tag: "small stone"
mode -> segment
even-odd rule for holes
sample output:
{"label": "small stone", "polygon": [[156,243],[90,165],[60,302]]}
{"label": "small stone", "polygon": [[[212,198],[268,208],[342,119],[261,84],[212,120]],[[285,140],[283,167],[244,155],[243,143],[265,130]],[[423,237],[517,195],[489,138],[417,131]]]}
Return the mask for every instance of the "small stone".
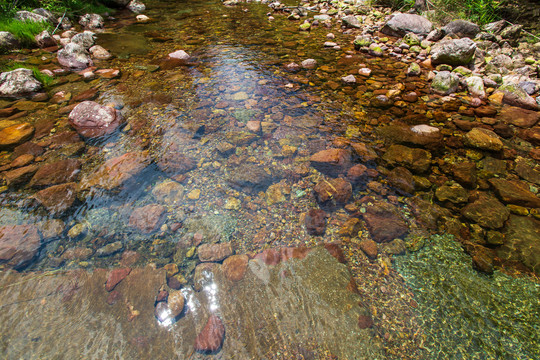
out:
{"label": "small stone", "polygon": [[301,62],[301,66],[305,69],[315,69],[317,65],[317,61],[314,59],[307,59]]}
{"label": "small stone", "polygon": [[105,289],[109,292],[113,290],[122,280],[130,274],[131,270],[131,268],[121,268],[123,269],[118,269],[112,270],[109,274],[105,285]]}
{"label": "small stone", "polygon": [[199,199],[201,191],[200,189],[195,189],[191,191],[190,191],[187,196],[189,200],[195,200]]}
{"label": "small stone", "polygon": [[474,128],[464,136],[470,146],[478,148],[485,150],[495,151],[499,151],[503,149],[503,144],[498,135],[492,131],[487,129],[481,128]]}
{"label": "small stone", "polygon": [[322,180],[315,185],[314,189],[317,199],[320,203],[325,203],[331,200],[337,203],[343,204],[347,203],[352,196],[352,185],[347,181],[341,178],[335,178],[337,179]]}
{"label": "small stone", "polygon": [[377,257],[378,253],[377,244],[375,241],[371,240],[362,240],[359,244],[360,247],[369,258],[374,259]]}
{"label": "small stone", "polygon": [[226,277],[231,281],[239,281],[243,279],[246,272],[249,259],[248,255],[233,255],[225,259],[221,268]]}
{"label": "small stone", "polygon": [[358,325],[360,329],[365,329],[373,327],[374,323],[371,317],[367,315],[360,315],[358,321]]}
{"label": "small stone", "polygon": [[198,254],[200,261],[205,262],[219,262],[232,255],[233,251],[231,243],[219,243],[215,244],[203,244],[198,247]]}
{"label": "small stone", "polygon": [[305,217],[305,223],[306,229],[308,234],[316,236],[324,235],[326,228],[326,221],[327,215],[324,210],[318,209],[310,209],[307,213]]}
{"label": "small stone", "polygon": [[96,255],[100,257],[103,257],[110,256],[118,252],[123,249],[123,245],[121,241],[117,241],[106,245],[104,247],[100,248],[96,251]]}
{"label": "small stone", "polygon": [[7,149],[12,148],[32,138],[34,133],[35,129],[31,124],[27,123],[22,123],[15,125],[6,127],[0,130],[0,149]]}
{"label": "small stone", "polygon": [[225,332],[225,328],[220,318],[216,315],[211,315],[208,320],[206,324],[197,337],[194,344],[194,347],[197,352],[206,353],[214,353],[218,352],[221,348],[223,343]]}

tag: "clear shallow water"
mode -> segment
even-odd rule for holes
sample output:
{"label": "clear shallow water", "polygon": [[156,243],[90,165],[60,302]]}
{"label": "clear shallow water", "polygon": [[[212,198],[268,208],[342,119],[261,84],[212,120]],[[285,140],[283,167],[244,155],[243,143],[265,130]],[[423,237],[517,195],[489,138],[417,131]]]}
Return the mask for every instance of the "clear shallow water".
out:
{"label": "clear shallow water", "polygon": [[[120,80],[97,80],[86,83],[72,76],[70,82],[52,89],[77,93],[88,88],[99,88],[98,103],[113,103],[127,115],[127,127],[104,139],[86,142],[80,179],[88,179],[104,162],[130,152],[143,152],[150,165],[113,192],[97,188],[79,194],[78,202],[60,218],[66,225],[60,234],[46,240],[37,260],[27,270],[43,270],[114,267],[124,264],[122,255],[134,250],[140,255],[134,266],[177,264],[188,288],[194,287],[196,259],[193,239],[201,237],[204,243],[231,242],[238,254],[278,246],[313,246],[321,242],[341,241],[340,228],[349,215],[340,206],[325,208],[331,217],[324,237],[307,235],[303,223],[305,211],[319,207],[312,194],[314,184],[325,177],[310,167],[309,155],[346,141],[363,142],[377,149],[381,144],[375,129],[393,118],[412,117],[426,120],[426,101],[385,111],[371,106],[369,100],[378,90],[398,88],[401,82],[422,95],[429,93],[422,78],[406,79],[404,72],[407,64],[388,59],[368,58],[353,51],[351,39],[336,30],[319,27],[308,33],[298,32],[298,24],[278,15],[273,23],[266,19],[267,6],[252,4],[228,9],[215,2],[200,3],[154,2],[146,13],[157,21],[149,24],[132,24],[132,15],[118,14],[117,27],[98,36],[98,42],[118,57],[97,66],[122,69]],[[508,280],[498,274],[493,278],[476,274],[465,257],[456,246],[427,247],[425,251],[398,259],[398,270],[405,276],[405,284],[385,283],[382,287],[411,287],[419,305],[412,311],[420,326],[409,331],[425,335],[423,342],[417,337],[414,344],[427,350],[406,354],[405,350],[387,357],[459,358],[484,352],[503,357],[519,352],[527,356],[535,355],[534,318],[512,317],[504,314],[537,312],[537,286],[524,280]],[[374,353],[378,353],[381,341],[394,350],[403,333],[389,331],[404,315],[390,316],[394,309],[374,308],[382,305],[375,298],[360,299],[375,320],[375,330],[362,331],[360,335],[372,337]],[[3,193],[1,224],[40,223],[52,217],[26,200],[33,190]],[[152,232],[146,234],[130,222],[135,209],[157,204],[166,208]],[[189,156],[196,164],[191,171],[173,176],[174,182],[160,168],[160,161],[169,154]],[[476,299],[470,288],[481,287],[484,293],[514,291],[524,299],[514,307],[494,306],[491,300]],[[383,193],[366,187],[366,178],[354,186],[355,211],[363,211],[363,195],[377,196],[392,203],[400,194],[391,189]],[[323,358],[328,349],[324,317],[312,321],[322,330],[306,352],[313,352],[312,358]],[[356,88],[341,85],[340,77],[355,72],[363,64],[372,69],[372,77]],[[183,49],[193,56],[190,65],[169,68],[162,58],[176,49]],[[308,57],[318,60],[318,69],[289,73],[282,66],[292,61],[299,63]],[[456,271],[474,281],[448,285],[437,276],[446,278],[446,271]],[[450,258],[451,268],[429,265],[431,252]],[[342,50],[325,49],[321,47],[329,31],[333,31]],[[460,346],[472,330],[488,333],[487,339]],[[301,296],[290,298],[271,298],[286,307],[309,302]],[[248,293],[245,301],[256,307],[271,300]],[[357,249],[358,240],[370,237],[364,228],[359,237],[344,244],[346,250]],[[33,115],[36,122],[56,114],[56,107]],[[151,306],[144,304],[145,324],[155,324]],[[100,250],[112,244],[120,244],[120,250],[102,257]],[[116,308],[101,320],[109,329],[111,316],[126,316]],[[290,295],[294,286],[270,290],[259,284],[262,290]],[[55,132],[71,130],[64,117],[55,125]],[[350,317],[338,331],[358,331]],[[195,334],[174,334],[176,339],[186,336],[185,355]],[[373,266],[364,256],[348,260],[366,267]],[[261,131],[248,131],[247,122],[261,121]],[[234,308],[234,296],[225,291],[221,300]],[[413,225],[410,209],[402,202],[397,204]],[[65,256],[72,248],[85,249],[84,256]],[[56,151],[45,153],[48,161],[63,156]],[[205,317],[192,315],[198,331]],[[10,315],[12,320],[26,310],[21,306]],[[99,293],[88,303],[103,301],[106,295]],[[379,277],[385,279],[383,261],[372,262],[381,266]],[[466,310],[472,300],[478,304],[479,310]],[[374,161],[363,161],[370,170],[378,167]],[[364,276],[356,266],[352,276],[358,278]],[[294,323],[296,318],[285,311],[282,315]],[[107,332],[103,332],[102,344],[108,344]],[[332,301],[317,305],[324,311]],[[413,243],[417,234],[413,231],[408,240]],[[302,285],[312,292],[310,280]],[[329,274],[336,264],[327,262]],[[313,320],[310,311],[301,315]],[[139,291],[157,292],[158,287]],[[177,324],[185,331],[186,322]],[[434,277],[430,285],[422,282]],[[335,290],[329,286],[319,292]],[[292,340],[309,343],[306,338]],[[445,288],[456,289],[449,295]],[[501,317],[491,316],[500,310]]]}

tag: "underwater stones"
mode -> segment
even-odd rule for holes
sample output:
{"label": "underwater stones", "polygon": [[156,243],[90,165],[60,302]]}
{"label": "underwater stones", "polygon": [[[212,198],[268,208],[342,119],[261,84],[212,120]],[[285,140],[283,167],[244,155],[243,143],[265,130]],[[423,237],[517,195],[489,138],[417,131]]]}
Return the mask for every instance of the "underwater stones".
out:
{"label": "underwater stones", "polygon": [[40,246],[41,239],[36,226],[32,225],[9,225],[5,226],[0,226],[0,263],[7,263],[8,267],[18,268],[27,265],[35,256]]}
{"label": "underwater stones", "polygon": [[443,95],[447,95],[455,92],[458,90],[460,82],[459,83],[459,78],[455,73],[447,71],[439,71],[432,80],[431,87],[434,92]]}
{"label": "underwater stones", "polygon": [[420,173],[425,172],[430,168],[431,162],[431,153],[426,150],[414,148],[410,148],[405,146],[396,144],[390,146],[383,156],[383,159],[392,166],[403,166],[411,171]]}
{"label": "underwater stones", "polygon": [[183,311],[185,304],[185,300],[184,296],[182,292],[177,290],[174,290],[169,293],[167,301],[168,308],[170,309],[173,318],[177,318]]}
{"label": "underwater stones", "polygon": [[273,184],[268,187],[266,191],[266,202],[268,206],[270,206],[276,204],[285,202],[287,199],[284,189],[283,185],[278,183],[279,184]]}
{"label": "underwater stones", "polygon": [[94,187],[109,190],[121,187],[127,182],[138,174],[149,165],[150,161],[147,152],[130,152],[108,160],[97,170],[87,175],[81,182],[81,189],[87,189]]}
{"label": "underwater stones", "polygon": [[173,176],[184,174],[196,168],[197,164],[195,160],[191,157],[183,154],[178,144],[174,143],[169,145],[160,156],[155,159],[160,170],[170,177],[175,177]]}
{"label": "underwater stones", "polygon": [[466,187],[473,188],[476,186],[477,179],[476,164],[473,162],[462,162],[453,165],[452,168],[451,173],[453,177],[457,182]]}
{"label": "underwater stones", "polygon": [[120,111],[110,106],[104,106],[92,101],[83,101],[73,108],[69,115],[69,123],[82,137],[93,138],[103,136],[112,133],[124,120]]}
{"label": "underwater stones", "polygon": [[401,167],[396,167],[390,171],[388,175],[388,180],[391,185],[404,192],[409,194],[413,194],[415,189],[415,183],[413,174],[405,168]]}
{"label": "underwater stones", "polygon": [[195,340],[194,347],[197,352],[206,353],[213,353],[218,352],[221,348],[223,343],[225,332],[225,328],[220,318],[216,315],[210,315],[206,324],[199,334],[197,336]]}
{"label": "underwater stones", "polygon": [[70,69],[77,70],[84,69],[88,67],[93,65],[93,63],[88,52],[87,52],[85,48],[78,44],[71,42],[67,44],[62,49],[58,51],[57,56],[58,61],[61,65]]}
{"label": "underwater stones", "polygon": [[348,202],[352,196],[352,187],[351,183],[341,178],[333,178],[335,179],[326,180],[324,179],[318,182],[314,187],[314,191],[318,202],[323,204],[332,201],[339,204],[344,204]]}
{"label": "underwater stones", "polygon": [[469,146],[485,150],[492,151],[499,151],[503,149],[503,144],[498,135],[492,131],[487,129],[481,128],[474,128],[466,134],[465,138]]}
{"label": "underwater stones", "polygon": [[370,234],[373,240],[379,243],[391,241],[402,236],[408,232],[408,226],[398,213],[398,210],[393,205],[379,202],[367,208],[365,213],[363,214],[363,218],[368,228]]}
{"label": "underwater stones", "polygon": [[200,245],[197,249],[199,258],[201,262],[218,262],[223,260],[233,254],[232,243],[218,243],[216,244],[204,244]]}
{"label": "underwater stones", "polygon": [[462,186],[458,184],[453,184],[449,185],[444,185],[437,188],[435,192],[435,195],[439,201],[443,202],[445,201],[449,201],[454,204],[465,203],[468,201],[468,194],[466,190]]}
{"label": "underwater stones", "polygon": [[34,196],[37,201],[48,211],[53,214],[61,214],[70,208],[76,199],[77,191],[77,185],[74,183],[65,183],[67,184],[54,185],[38,192]]}
{"label": "underwater stones", "polygon": [[346,171],[350,167],[351,161],[351,151],[344,149],[338,149],[334,148],[320,151],[312,155],[310,158],[311,165],[319,171],[326,174],[331,176],[335,176]]}
{"label": "underwater stones", "polygon": [[317,66],[317,61],[314,59],[305,59],[307,60],[303,60],[301,63],[302,68],[307,69],[315,69]]}
{"label": "underwater stones", "polygon": [[375,241],[367,239],[363,239],[365,240],[360,241],[359,246],[364,253],[371,259],[376,259],[378,254],[378,251],[377,244]]}
{"label": "underwater stones", "polygon": [[104,20],[102,16],[94,13],[95,14],[84,14],[86,15],[80,17],[79,22],[79,24],[85,28],[92,29],[96,29],[103,28],[104,26]]}
{"label": "underwater stones", "polygon": [[395,123],[379,128],[378,132],[385,138],[394,143],[405,144],[410,144],[417,145],[429,148],[436,148],[440,146],[443,138],[439,128],[426,125],[418,125],[410,127],[410,126]]}
{"label": "underwater stones", "polygon": [[105,285],[105,289],[109,292],[110,292],[124,279],[131,273],[131,268],[122,268],[120,269],[115,269],[110,272],[109,272]]}
{"label": "underwater stones", "polygon": [[507,260],[516,260],[520,261],[538,274],[540,273],[540,243],[538,240],[540,232],[540,221],[529,216],[524,216],[510,215],[509,220],[505,229],[505,243],[497,251],[497,255],[501,258]]}
{"label": "underwater stones", "polygon": [[129,222],[129,226],[137,229],[143,233],[148,234],[154,232],[158,230],[163,220],[163,216],[166,212],[166,208],[164,206],[156,204],[152,204],[134,209],[130,217]]}
{"label": "underwater stones", "polygon": [[157,201],[170,205],[177,203],[181,203],[184,193],[184,187],[176,181],[166,180],[156,185],[152,190],[152,194]]}
{"label": "underwater stones", "polygon": [[274,177],[270,174],[261,166],[254,164],[246,163],[242,163],[227,175],[227,182],[234,187],[247,188],[254,191],[265,191],[268,186],[274,181]]}
{"label": "underwater stones", "polygon": [[27,123],[22,123],[10,126],[9,126],[0,130],[0,150],[12,148],[23,143],[32,138],[34,133],[35,129],[31,124]]}
{"label": "underwater stones", "polygon": [[361,164],[357,164],[353,166],[347,171],[347,179],[353,183],[355,183],[359,181],[365,177],[367,173],[367,168],[365,165]]}
{"label": "underwater stones", "polygon": [[473,60],[476,49],[476,44],[470,38],[463,38],[461,39],[449,39],[438,42],[431,48],[431,60],[433,65],[442,64],[447,64],[455,66],[463,65],[467,65]]}
{"label": "underwater stones", "polygon": [[97,248],[96,255],[99,257],[105,257],[113,255],[117,253],[123,249],[123,245],[121,241],[115,241],[117,242],[110,243],[98,249]]}
{"label": "underwater stones", "polygon": [[411,32],[417,34],[427,34],[431,31],[433,26],[431,22],[427,19],[421,16],[413,14],[396,13],[392,15],[390,20],[385,24],[381,30],[382,33],[391,36],[399,37],[403,37],[406,33]]}
{"label": "underwater stones", "polygon": [[508,218],[510,211],[494,197],[484,192],[480,192],[475,195],[475,199],[461,210],[462,215],[468,219],[479,224],[483,227],[493,229],[497,229],[503,227],[504,223]]}
{"label": "underwater stones", "polygon": [[284,69],[289,72],[297,72],[301,70],[301,66],[294,62],[292,62],[284,65]]}
{"label": "underwater stones", "polygon": [[231,281],[239,281],[243,279],[245,275],[247,269],[249,258],[247,255],[232,255],[224,260],[221,269],[227,279]]}
{"label": "underwater stones", "polygon": [[10,71],[0,73],[0,97],[15,98],[27,97],[40,90],[43,86],[34,76],[32,70],[24,68],[21,68]]}
{"label": "underwater stones", "polygon": [[530,191],[528,186],[523,182],[516,180],[508,180],[493,178],[488,181],[493,187],[496,193],[503,202],[516,205],[535,208],[540,208],[540,198]]}
{"label": "underwater stones", "polygon": [[511,106],[504,106],[500,113],[500,118],[503,122],[517,126],[523,128],[528,128],[534,126],[540,119],[540,115],[537,111],[527,110],[522,108]]}
{"label": "underwater stones", "polygon": [[76,159],[66,159],[42,165],[30,181],[30,186],[35,187],[42,187],[61,184],[74,181],[77,179],[81,166],[80,160]]}
{"label": "underwater stones", "polygon": [[326,228],[326,220],[327,216],[326,212],[320,209],[310,209],[305,216],[305,225],[307,233],[311,235],[317,236],[324,235]]}
{"label": "underwater stones", "polygon": [[387,95],[377,95],[373,97],[372,97],[370,101],[370,105],[377,108],[386,109],[390,108],[394,103],[394,101],[386,96]]}
{"label": "underwater stones", "polygon": [[23,184],[30,180],[30,179],[36,172],[40,166],[33,164],[27,166],[7,171],[2,173],[2,177],[6,182],[7,185],[11,187],[15,187],[19,185]]}
{"label": "underwater stones", "polygon": [[446,35],[454,34],[461,38],[466,37],[472,39],[480,32],[479,26],[471,22],[463,20],[453,20],[441,29]]}

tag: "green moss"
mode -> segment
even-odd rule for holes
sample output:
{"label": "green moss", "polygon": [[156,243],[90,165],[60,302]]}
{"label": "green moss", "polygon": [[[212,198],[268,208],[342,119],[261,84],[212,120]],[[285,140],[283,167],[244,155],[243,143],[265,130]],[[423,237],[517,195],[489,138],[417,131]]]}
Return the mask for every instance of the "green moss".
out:
{"label": "green moss", "polygon": [[396,267],[415,294],[418,304],[417,311],[426,336],[424,345],[433,358],[460,359],[540,359],[540,316],[540,284],[524,278],[513,278],[496,271],[492,276],[481,274],[472,268],[470,257],[464,253],[459,244],[450,237],[434,236],[428,244],[420,251],[404,256],[397,257],[395,261]]}

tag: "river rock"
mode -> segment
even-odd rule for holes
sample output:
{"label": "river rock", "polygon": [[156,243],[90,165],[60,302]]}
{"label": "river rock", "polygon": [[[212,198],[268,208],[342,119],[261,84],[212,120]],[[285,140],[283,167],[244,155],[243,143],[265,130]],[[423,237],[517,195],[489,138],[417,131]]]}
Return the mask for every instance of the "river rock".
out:
{"label": "river rock", "polygon": [[7,185],[11,187],[15,187],[23,184],[29,181],[39,168],[38,165],[33,164],[28,166],[27,166],[8,171],[2,172],[2,177],[6,182]]}
{"label": "river rock", "polygon": [[468,144],[473,147],[485,150],[494,151],[499,151],[503,149],[503,144],[498,135],[492,131],[487,129],[481,128],[474,128],[466,134],[465,138]]}
{"label": "river rock", "polygon": [[509,221],[505,230],[505,241],[504,245],[497,249],[497,254],[501,259],[519,261],[537,273],[540,273],[540,243],[538,240],[540,232],[540,221],[529,216],[524,216],[510,215]]}
{"label": "river rock", "polygon": [[158,230],[163,220],[163,216],[166,212],[166,208],[164,206],[156,204],[151,204],[145,206],[134,209],[130,217],[129,222],[129,226],[137,229],[143,233],[149,234]]}
{"label": "river rock", "polygon": [[71,42],[81,46],[82,47],[87,50],[91,48],[94,45],[95,41],[95,35],[93,32],[89,31],[84,31],[84,32],[76,34],[71,38]]}
{"label": "river rock", "polygon": [[414,148],[410,148],[402,145],[391,145],[383,156],[383,159],[392,166],[403,166],[414,172],[425,172],[431,167],[431,153],[426,150]]}
{"label": "river rock", "polygon": [[317,65],[317,61],[314,59],[306,59],[301,62],[301,66],[305,69],[315,69]]}
{"label": "river rock", "polygon": [[493,178],[488,181],[493,187],[496,193],[502,201],[509,204],[513,204],[526,207],[540,208],[540,198],[530,191],[528,186],[523,182],[516,180],[509,180]]}
{"label": "river rock", "polygon": [[51,163],[42,165],[35,174],[30,182],[30,186],[35,187],[42,187],[61,184],[74,181],[77,179],[81,166],[80,160],[76,159],[64,159],[66,160],[61,160]]}
{"label": "river rock", "polygon": [[35,256],[40,246],[41,240],[36,226],[32,225],[8,225],[0,227],[0,263],[7,263],[8,267],[18,268],[27,265]]}
{"label": "river rock", "polygon": [[239,281],[243,279],[245,275],[247,269],[249,258],[247,255],[232,255],[224,260],[221,269],[227,279],[231,281]]}
{"label": "river rock", "polygon": [[540,107],[536,102],[534,98],[527,94],[519,85],[513,84],[502,84],[498,90],[503,92],[503,102],[507,104],[531,110],[538,110]]}
{"label": "river rock", "polygon": [[503,122],[507,123],[523,128],[528,128],[534,126],[540,119],[540,115],[538,112],[517,107],[509,106],[504,106],[500,113],[500,118]]}
{"label": "river rock", "polygon": [[521,34],[523,27],[523,25],[510,25],[505,28],[500,32],[500,36],[504,39],[511,40],[518,40]]}
{"label": "river rock", "polygon": [[232,255],[233,251],[231,243],[219,243],[215,244],[204,244],[200,245],[197,249],[199,258],[201,262],[219,262]]}
{"label": "river rock", "polygon": [[84,101],[73,108],[69,115],[68,121],[80,135],[89,138],[99,137],[111,133],[123,123],[123,117],[120,111],[110,106],[104,106],[92,101]]}
{"label": "river rock", "polygon": [[346,172],[350,166],[351,162],[351,151],[344,149],[326,149],[328,150],[323,150],[316,153],[310,157],[311,165],[312,166],[321,172],[326,174],[330,176],[336,176],[341,173]]}
{"label": "river rock", "polygon": [[11,71],[0,73],[0,97],[15,98],[27,97],[42,89],[43,85],[33,76],[32,70],[24,68],[20,68]]}
{"label": "river rock", "polygon": [[104,27],[104,20],[102,16],[98,14],[84,14],[86,15],[80,17],[79,22],[79,24],[85,28],[92,29],[99,29]]}
{"label": "river rock", "polygon": [[376,259],[378,254],[378,252],[377,243],[374,241],[369,239],[365,239],[361,241],[360,240],[359,246],[364,253],[371,259]]}
{"label": "river rock", "polygon": [[470,203],[461,210],[462,215],[471,220],[486,228],[497,229],[503,227],[504,223],[508,218],[510,211],[494,197],[484,192],[477,193],[476,200]]}
{"label": "river rock", "polygon": [[169,58],[174,59],[187,61],[190,57],[190,55],[186,52],[183,50],[178,50],[176,51],[168,54],[168,56]]}
{"label": "river rock", "polygon": [[107,60],[111,58],[112,56],[106,49],[99,45],[95,45],[91,47],[90,47],[89,51],[92,57],[99,60]]}
{"label": "river rock", "polygon": [[166,180],[156,185],[152,190],[152,194],[157,201],[164,203],[168,205],[179,204],[182,202],[184,193],[184,187],[176,181]]}
{"label": "river rock", "polygon": [[484,85],[484,82],[482,78],[478,76],[470,76],[465,79],[465,81],[467,85],[468,91],[471,96],[481,98],[485,98],[486,96]]}
{"label": "river rock", "polygon": [[452,168],[451,173],[454,179],[462,185],[469,188],[474,188],[476,185],[477,179],[476,164],[473,162],[462,162],[453,165]]}
{"label": "river rock", "polygon": [[78,44],[70,42],[64,46],[64,48],[58,51],[57,55],[58,61],[61,65],[73,70],[80,69],[84,69],[88,67],[93,65],[93,63],[88,52],[87,52],[85,48]]}
{"label": "river rock", "polygon": [[105,257],[110,256],[115,254],[123,249],[123,245],[121,241],[115,241],[117,242],[110,243],[98,249],[97,248],[96,255],[99,257]]}
{"label": "river rock", "polygon": [[184,296],[182,292],[177,290],[174,290],[169,293],[167,301],[168,306],[171,312],[171,314],[173,318],[177,318],[183,311],[185,304],[185,300]]}
{"label": "river rock", "polygon": [[34,195],[35,199],[48,211],[53,214],[62,214],[71,207],[76,199],[76,193],[77,185],[74,183],[67,183],[65,184],[55,185],[42,190],[38,192]]}
{"label": "river rock", "polygon": [[35,40],[37,44],[40,48],[45,48],[52,47],[57,45],[56,41],[49,32],[50,31],[44,30],[39,34],[35,36]]}
{"label": "river rock", "polygon": [[381,127],[376,131],[392,143],[407,144],[411,144],[431,148],[437,148],[441,145],[443,137],[439,129],[439,128],[423,124],[412,126],[396,123],[398,124],[393,123],[387,126]]}
{"label": "river rock", "polygon": [[179,151],[179,146],[173,143],[166,148],[164,153],[156,159],[157,164],[160,170],[164,172],[167,176],[173,177],[179,175],[184,174],[196,168],[197,166],[195,159]]}
{"label": "river rock", "polygon": [[334,179],[326,180],[324,179],[320,181],[315,185],[314,190],[317,199],[319,203],[326,203],[332,200],[336,203],[345,204],[349,201],[352,196],[352,187],[351,183],[341,178],[336,178]]}
{"label": "river rock", "polygon": [[127,6],[128,9],[133,12],[133,13],[138,14],[146,10],[146,8],[145,4],[137,0],[131,0]]}
{"label": "river rock", "polygon": [[273,181],[280,181],[271,174],[267,173],[263,167],[255,164],[247,163],[242,163],[230,173],[227,176],[227,182],[232,186],[236,188],[246,188],[253,191],[266,191],[267,187],[272,184]]}
{"label": "river rock", "polygon": [[472,39],[480,32],[480,27],[474,23],[463,20],[456,20],[452,21],[442,28],[443,32],[448,35],[456,35],[461,38],[466,37]]}
{"label": "river rock", "polygon": [[431,50],[431,58],[432,64],[447,64],[455,66],[463,65],[467,65],[473,60],[476,49],[476,44],[470,38],[463,38],[461,39],[453,39],[443,40],[435,44]]}
{"label": "river rock", "polygon": [[7,51],[9,51],[15,49],[19,46],[19,44],[15,37],[10,32],[4,31],[0,31],[0,52]]}
{"label": "river rock", "polygon": [[310,209],[305,216],[305,225],[307,233],[311,235],[317,236],[324,235],[326,228],[326,220],[327,216],[326,212],[321,209]]}
{"label": "river rock", "polygon": [[28,123],[23,123],[15,125],[9,126],[1,130],[0,131],[0,150],[5,149],[9,149],[23,143],[32,138],[35,130],[33,126]]}
{"label": "river rock", "polygon": [[369,232],[374,241],[378,242],[378,243],[391,241],[402,236],[408,232],[408,227],[404,220],[402,219],[397,210],[393,205],[380,202],[367,208],[365,213],[363,214],[363,218],[369,230]]}
{"label": "river rock", "polygon": [[33,12],[22,10],[24,11],[17,11],[14,17],[17,20],[24,22],[28,21],[39,22],[50,22],[48,18],[42,15]]}
{"label": "river rock", "polygon": [[105,289],[109,292],[110,292],[123,280],[131,273],[131,268],[122,268],[120,269],[115,269],[111,271],[108,275],[105,286]]}
{"label": "river rock", "polygon": [[431,87],[434,92],[443,95],[448,95],[457,91],[459,87],[460,82],[459,81],[459,77],[455,73],[447,71],[439,71],[435,76],[432,81]]}
{"label": "river rock", "polygon": [[225,332],[225,328],[220,318],[216,315],[210,315],[208,321],[195,340],[194,347],[197,352],[205,353],[214,353],[218,352],[221,348],[223,343]]}
{"label": "river rock", "polygon": [[81,182],[81,189],[87,189],[94,187],[109,190],[121,187],[138,174],[149,165],[150,159],[146,152],[136,152],[129,152],[120,156],[108,160],[97,170],[87,175]]}
{"label": "river rock", "polygon": [[400,190],[404,192],[409,194],[413,194],[415,189],[415,183],[413,174],[407,169],[403,167],[396,167],[389,172],[388,176],[388,180],[391,185]]}
{"label": "river rock", "polygon": [[433,26],[431,22],[427,19],[418,15],[412,14],[394,13],[391,18],[384,26],[381,31],[383,33],[390,36],[403,37],[406,33],[411,32],[418,34],[427,34],[431,31]]}
{"label": "river rock", "polygon": [[468,194],[466,190],[459,184],[455,183],[450,185],[444,185],[436,189],[435,195],[440,202],[449,201],[454,204],[465,203],[468,201]]}
{"label": "river rock", "polygon": [[356,16],[352,15],[348,15],[341,18],[342,22],[346,27],[351,28],[361,28],[362,24],[361,22]]}

